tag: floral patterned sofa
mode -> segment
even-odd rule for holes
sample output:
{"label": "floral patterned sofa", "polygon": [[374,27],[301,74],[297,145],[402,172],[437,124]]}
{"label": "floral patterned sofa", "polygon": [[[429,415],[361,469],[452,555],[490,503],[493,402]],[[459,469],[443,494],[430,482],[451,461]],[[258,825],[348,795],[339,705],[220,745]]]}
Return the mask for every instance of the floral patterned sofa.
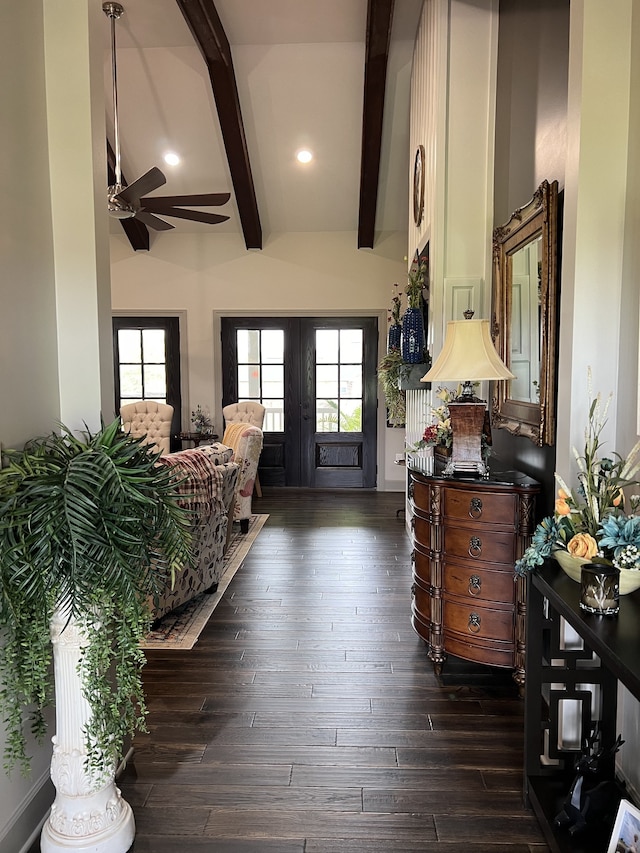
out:
{"label": "floral patterned sofa", "polygon": [[228,529],[232,523],[232,515],[240,466],[231,459],[233,451],[229,448],[216,444],[181,451],[159,457],[158,464],[169,466],[175,471],[183,504],[194,511],[193,525],[194,537],[192,543],[195,557],[194,566],[188,565],[176,574],[173,588],[170,579],[152,603],[153,618],[157,619],[205,591],[215,589],[222,573],[225,552],[228,541]]}

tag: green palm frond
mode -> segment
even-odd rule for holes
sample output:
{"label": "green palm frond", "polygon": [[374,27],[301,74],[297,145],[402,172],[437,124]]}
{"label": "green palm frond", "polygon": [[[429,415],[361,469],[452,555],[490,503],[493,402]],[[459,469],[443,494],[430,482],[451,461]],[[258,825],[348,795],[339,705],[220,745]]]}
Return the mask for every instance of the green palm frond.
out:
{"label": "green palm frond", "polygon": [[[177,484],[169,468],[157,465],[158,453],[121,431],[119,419],[95,432],[75,435],[66,427],[7,455],[8,466],[0,470],[0,628],[7,634],[7,642],[0,652],[0,705],[8,730],[5,767],[18,762],[26,769],[25,724],[32,715],[35,732],[42,732],[42,711],[51,697],[50,660],[41,650],[49,645],[49,624],[54,608],[63,601],[73,617],[86,620],[98,612],[102,628],[91,632],[86,658],[89,664],[92,729],[87,735],[93,763],[98,765],[106,754],[112,760],[122,744],[122,719],[128,732],[144,724],[144,700],[138,672],[144,660],[138,643],[149,623],[148,597],[159,590],[166,580],[190,560],[190,511],[179,505]],[[106,662],[115,662],[115,687],[97,670]],[[113,710],[105,717],[106,706]]]}

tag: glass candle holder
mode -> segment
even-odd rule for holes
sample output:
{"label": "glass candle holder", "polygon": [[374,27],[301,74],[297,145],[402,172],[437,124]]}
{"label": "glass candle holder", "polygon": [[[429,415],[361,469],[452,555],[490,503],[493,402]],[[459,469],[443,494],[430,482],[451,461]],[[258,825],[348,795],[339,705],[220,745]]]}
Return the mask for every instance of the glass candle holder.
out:
{"label": "glass candle holder", "polygon": [[590,613],[606,615],[617,615],[619,611],[619,583],[620,573],[618,568],[607,564],[590,563],[581,565],[581,587],[580,608]]}

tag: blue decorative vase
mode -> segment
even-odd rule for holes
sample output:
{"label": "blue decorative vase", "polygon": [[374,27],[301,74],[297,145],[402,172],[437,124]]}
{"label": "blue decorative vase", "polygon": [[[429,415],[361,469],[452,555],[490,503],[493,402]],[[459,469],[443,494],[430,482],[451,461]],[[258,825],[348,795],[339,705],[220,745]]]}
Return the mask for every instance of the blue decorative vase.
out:
{"label": "blue decorative vase", "polygon": [[424,325],[422,312],[420,308],[408,308],[403,316],[402,329],[402,341],[401,352],[403,361],[412,364],[423,362],[424,336]]}
{"label": "blue decorative vase", "polygon": [[400,324],[393,323],[395,324],[390,325],[388,333],[388,350],[396,349],[400,349],[401,341],[401,332],[402,328]]}

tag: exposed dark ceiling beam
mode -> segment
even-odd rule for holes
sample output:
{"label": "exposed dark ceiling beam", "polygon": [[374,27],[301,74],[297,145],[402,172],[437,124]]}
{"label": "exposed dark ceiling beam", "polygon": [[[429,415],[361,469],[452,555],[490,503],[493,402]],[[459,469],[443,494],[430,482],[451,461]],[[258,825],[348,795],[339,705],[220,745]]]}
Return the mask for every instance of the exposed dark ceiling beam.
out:
{"label": "exposed dark ceiling beam", "polygon": [[375,233],[375,222],[378,191],[385,92],[388,57],[394,4],[394,0],[368,0],[364,90],[359,215],[358,238],[358,248],[373,248]]}
{"label": "exposed dark ceiling beam", "polygon": [[[148,251],[150,247],[149,232],[146,226],[141,221],[136,218],[130,218],[119,220],[131,245],[134,250],[144,250]],[[108,180],[109,185],[115,184],[115,155],[108,139],[107,140],[107,158]],[[128,185],[123,174],[122,181],[123,185]],[[107,201],[105,192],[105,203]]]}
{"label": "exposed dark ceiling beam", "polygon": [[230,46],[216,9],[212,0],[176,0],[179,7],[199,47],[207,65],[233,185],[247,249],[262,249],[262,232],[233,66]]}

